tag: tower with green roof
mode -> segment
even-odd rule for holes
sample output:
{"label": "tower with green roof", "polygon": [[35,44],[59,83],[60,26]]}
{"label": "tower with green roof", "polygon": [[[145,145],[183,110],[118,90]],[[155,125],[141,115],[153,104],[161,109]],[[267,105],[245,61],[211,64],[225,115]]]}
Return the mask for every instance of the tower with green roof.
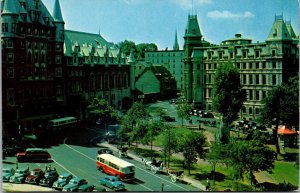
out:
{"label": "tower with green roof", "polygon": [[[203,48],[203,43],[202,36],[198,22],[197,15],[188,15],[188,21],[187,26],[185,30],[184,41],[185,39],[184,48],[184,95],[188,103],[192,103],[194,108],[202,108],[203,104],[203,72],[204,74],[203,67]],[[196,47],[199,48],[196,54],[194,51]]]}

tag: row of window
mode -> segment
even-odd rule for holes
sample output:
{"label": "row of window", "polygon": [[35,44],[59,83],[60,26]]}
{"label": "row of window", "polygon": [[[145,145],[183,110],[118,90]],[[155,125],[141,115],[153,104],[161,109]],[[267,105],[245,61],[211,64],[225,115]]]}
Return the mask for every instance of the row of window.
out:
{"label": "row of window", "polygon": [[73,58],[73,60],[68,60],[68,64],[70,65],[75,64],[82,65],[83,63],[87,64],[91,63],[106,64],[108,63],[113,64],[125,64],[125,58],[117,57],[108,57],[90,56],[84,56],[83,58],[79,57],[76,55],[74,55]]}
{"label": "row of window", "polygon": [[[17,23],[2,23],[2,32],[6,32],[19,33],[29,35],[43,36],[48,37],[54,37],[54,34],[52,30],[50,29],[40,29],[35,27],[31,27],[31,26],[26,27],[22,25],[18,25]],[[48,21],[45,23],[49,23],[49,21]]]}
{"label": "row of window", "polygon": [[[250,101],[256,100],[259,101],[265,99],[267,95],[267,91],[257,90],[246,90],[247,94],[247,100]],[[213,89],[212,88],[208,88],[207,90],[206,88],[206,92],[205,94],[206,98],[212,98],[213,93]]]}
{"label": "row of window", "polygon": [[167,56],[169,57],[174,56],[172,57],[179,56],[183,56],[183,52],[179,53],[173,53],[167,52],[169,53],[163,52],[165,53],[147,53],[146,52],[145,57],[150,57],[148,58],[153,57],[167,57]]}
{"label": "row of window", "polygon": [[242,80],[242,84],[247,85],[247,84],[250,85],[277,85],[277,75],[273,74],[272,75],[258,74],[255,75],[251,74],[243,74],[241,78]]}
{"label": "row of window", "polygon": [[159,63],[163,64],[166,63],[170,63],[172,61],[174,63],[183,63],[183,59],[180,59],[180,61],[175,59],[171,60],[170,59],[166,60],[162,59],[154,59],[150,60],[147,61],[151,61],[153,63]]}
{"label": "row of window", "polygon": [[[229,52],[228,58],[230,59],[234,59],[238,57],[245,58],[245,59],[249,57],[250,57],[248,48],[245,50],[241,50],[243,51],[236,53],[238,52]],[[254,58],[260,58],[261,56],[261,50],[258,49],[253,52],[252,56],[254,56]],[[207,51],[207,59],[210,60],[214,59],[214,53],[216,52],[211,51]],[[218,51],[217,54],[218,59],[224,59],[224,51]],[[274,57],[276,56],[276,51],[274,48],[271,52],[271,56]]]}
{"label": "row of window", "polygon": [[[275,61],[270,62],[268,63],[264,61],[265,62],[238,62],[235,64],[237,68],[242,69],[265,69],[269,68],[276,69],[278,68],[277,62]],[[206,63],[208,64],[204,64],[204,69],[213,70],[217,69],[219,65],[218,63]]]}

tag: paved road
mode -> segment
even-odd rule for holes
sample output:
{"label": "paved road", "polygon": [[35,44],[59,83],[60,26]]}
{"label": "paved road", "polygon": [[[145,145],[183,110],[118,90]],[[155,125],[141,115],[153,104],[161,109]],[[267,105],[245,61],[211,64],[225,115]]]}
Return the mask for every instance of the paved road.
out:
{"label": "paved road", "polygon": [[[56,167],[57,171],[60,173],[68,171],[69,172],[76,176],[85,178],[89,183],[101,187],[98,182],[100,178],[106,175],[100,172],[96,169],[95,160],[98,148],[95,144],[100,142],[104,133],[104,129],[100,129],[96,126],[93,127],[81,128],[82,130],[77,131],[71,136],[63,141],[59,144],[52,146],[46,148],[52,156],[53,163],[20,163],[18,167],[25,167],[29,164],[30,169],[39,168],[45,168],[49,164]],[[161,191],[161,185],[164,184],[164,191],[198,191],[200,190],[190,185],[179,183],[172,183],[166,175],[160,174],[153,174],[148,170],[141,163],[134,160],[127,159],[127,161],[132,162],[136,167],[136,179],[132,182],[125,185],[128,191]],[[9,157],[4,160],[4,166],[9,166],[15,167],[16,157]]]}

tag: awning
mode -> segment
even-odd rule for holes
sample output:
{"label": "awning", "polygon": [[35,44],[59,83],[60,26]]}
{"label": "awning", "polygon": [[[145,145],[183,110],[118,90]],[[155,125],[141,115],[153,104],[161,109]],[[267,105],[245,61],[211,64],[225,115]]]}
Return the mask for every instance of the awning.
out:
{"label": "awning", "polygon": [[290,135],[297,134],[297,132],[293,130],[289,127],[285,125],[282,125],[278,127],[277,134],[282,135]]}

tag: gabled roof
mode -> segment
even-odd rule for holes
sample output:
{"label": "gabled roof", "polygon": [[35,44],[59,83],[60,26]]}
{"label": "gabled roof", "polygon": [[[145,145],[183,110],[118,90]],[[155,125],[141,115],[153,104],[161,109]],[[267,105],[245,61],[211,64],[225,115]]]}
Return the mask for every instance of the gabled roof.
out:
{"label": "gabled roof", "polygon": [[59,1],[60,0],[55,0],[55,3],[53,13],[53,17],[55,22],[64,22],[62,15],[60,6]]}
{"label": "gabled roof", "polygon": [[202,37],[202,36],[198,22],[197,17],[197,15],[189,15],[188,17],[188,21],[187,26],[185,32],[185,36],[198,36]]}
{"label": "gabled roof", "polygon": [[16,6],[17,4],[18,6],[19,2],[15,0],[5,0],[4,3],[2,13],[2,15],[7,14],[13,14],[18,15],[18,12]]}
{"label": "gabled roof", "polygon": [[267,41],[274,41],[287,40],[291,40],[292,38],[286,25],[283,19],[283,15],[278,15],[280,16],[275,16],[275,20],[272,27],[267,39]]}

